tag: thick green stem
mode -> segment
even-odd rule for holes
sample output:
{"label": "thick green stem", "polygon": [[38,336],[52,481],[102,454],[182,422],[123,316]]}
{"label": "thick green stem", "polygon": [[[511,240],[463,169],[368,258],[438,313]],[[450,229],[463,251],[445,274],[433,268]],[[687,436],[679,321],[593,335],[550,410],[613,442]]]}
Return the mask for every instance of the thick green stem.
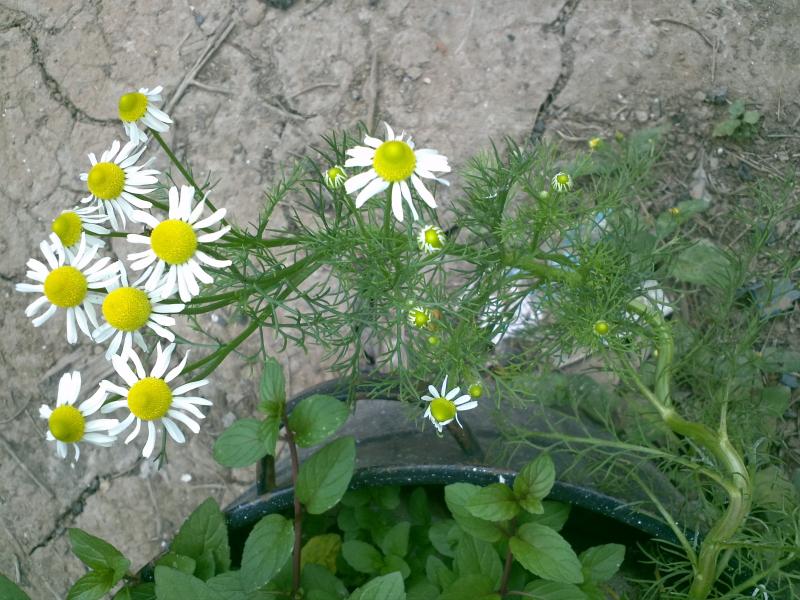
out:
{"label": "thick green stem", "polygon": [[534,276],[544,280],[557,281],[572,284],[576,284],[580,282],[581,278],[580,274],[573,270],[574,264],[569,268],[559,268],[551,266],[535,258],[527,256],[509,256],[504,259],[504,264],[509,267],[515,267],[527,272]]}
{"label": "thick green stem", "polygon": [[[672,337],[658,308],[644,306],[640,303],[632,302],[628,307],[644,318],[654,329],[657,335],[658,358],[654,391],[644,394],[655,406],[665,423],[674,433],[686,437],[713,456],[724,475],[722,485],[728,497],[728,504],[723,514],[707,534],[698,552],[693,579],[687,598],[691,600],[705,600],[711,592],[718,575],[718,561],[727,541],[741,529],[750,511],[752,488],[751,480],[742,456],[733,446],[724,431],[716,432],[703,424],[689,421],[677,413],[673,407],[670,396],[670,372],[674,349]],[[638,387],[644,391],[646,387],[634,373]]]}

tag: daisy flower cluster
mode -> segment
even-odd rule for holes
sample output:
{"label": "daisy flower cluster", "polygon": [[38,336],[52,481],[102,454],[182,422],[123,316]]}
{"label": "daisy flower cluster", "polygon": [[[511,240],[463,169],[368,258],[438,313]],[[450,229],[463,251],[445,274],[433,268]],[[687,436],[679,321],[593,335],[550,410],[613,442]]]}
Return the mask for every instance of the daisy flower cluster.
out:
{"label": "daisy flower cluster", "polygon": [[[47,440],[54,442],[58,456],[65,459],[72,445],[76,461],[80,455],[80,442],[109,447],[124,430],[134,426],[124,443],[129,444],[143,430],[148,431],[142,453],[146,458],[153,454],[159,430],[179,444],[187,439],[178,424],[197,434],[204,415],[198,407],[212,405],[208,399],[186,394],[209,383],[205,380],[176,384],[186,367],[188,352],[171,368],[171,360],[176,348],[173,326],[187,303],[200,294],[200,285],[214,282],[206,267],[223,268],[232,263],[212,256],[211,245],[230,230],[229,226],[218,227],[225,217],[225,208],[206,215],[206,198],[191,186],[170,187],[166,217],[160,218],[150,212],[155,203],[148,198],[158,184],[159,171],[151,167],[152,159],[142,160],[148,145],[148,130],[156,135],[168,131],[172,119],[157,106],[161,101],[161,86],[123,95],[119,101],[119,114],[129,141],[114,141],[99,157],[89,152],[89,170],[79,175],[88,190],[81,205],[61,212],[52,223],[50,235],[39,244],[40,256],[27,261],[27,282],[16,284],[16,291],[38,295],[24,311],[37,328],[62,311],[65,315],[67,343],[76,344],[80,333],[100,344],[107,344],[105,359],[110,361],[121,383],[104,380],[91,395],[82,400],[80,372],[65,373],[60,379],[55,406],[41,405],[40,416],[48,422]],[[131,284],[124,262],[100,255],[105,247],[105,237],[115,234],[145,249],[128,254],[129,270],[140,273]],[[155,361],[148,374],[139,352],[148,360],[153,348],[145,337],[156,336]],[[128,223],[146,226],[145,234],[124,231]],[[96,413],[118,413],[124,411],[122,418],[95,418]]]}

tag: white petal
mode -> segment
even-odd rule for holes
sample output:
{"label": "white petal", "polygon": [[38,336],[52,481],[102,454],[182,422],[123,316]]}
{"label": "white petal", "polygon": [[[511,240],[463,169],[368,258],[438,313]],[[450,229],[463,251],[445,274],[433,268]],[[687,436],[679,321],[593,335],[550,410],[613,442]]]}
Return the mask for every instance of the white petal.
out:
{"label": "white petal", "polygon": [[131,434],[130,433],[124,442],[126,445],[136,438],[140,431],[142,420],[137,418],[135,426]]}
{"label": "white petal", "polygon": [[57,439],[56,443],[58,456],[62,459],[65,459],[67,455],[67,445],[63,442]]}
{"label": "white petal", "polygon": [[160,343],[157,343],[156,350],[157,348],[157,360],[151,372],[151,377],[161,378],[168,368],[172,354],[176,346],[175,344],[170,344],[162,351]]}
{"label": "white petal", "polygon": [[152,421],[148,421],[148,437],[142,452],[142,456],[148,459],[153,452],[156,440],[156,431],[155,426]]}
{"label": "white petal", "polygon": [[209,382],[209,380],[200,380],[181,385],[173,390],[173,396],[179,396],[188,391],[207,385]]}
{"label": "white petal", "polygon": [[391,208],[394,216],[399,222],[403,222],[404,217],[403,213],[402,204],[402,199],[400,186],[397,182],[392,185],[391,200]]}
{"label": "white petal", "polygon": [[52,409],[48,406],[44,404],[42,404],[39,409],[39,414],[41,418],[45,419],[49,419],[49,418],[52,413]]}
{"label": "white petal", "polygon": [[172,420],[167,417],[163,417],[161,421],[170,437],[177,443],[181,444],[185,442],[185,437],[176,424]]}
{"label": "white petal", "polygon": [[[129,413],[127,417],[115,427],[109,430],[108,434],[113,436],[117,435],[129,427],[136,417],[133,413]],[[105,412],[105,408],[100,412]]]}
{"label": "white petal", "polygon": [[48,302],[47,297],[43,295],[30,304],[26,307],[25,312],[26,317],[30,317],[37,312],[39,308]]}
{"label": "white petal", "polygon": [[119,424],[119,421],[116,419],[95,419],[87,422],[85,428],[85,432],[90,432],[107,431]]}
{"label": "white petal", "polygon": [[369,184],[374,179],[378,177],[377,172],[373,169],[369,169],[369,170],[349,178],[345,182],[345,190],[349,195]]}
{"label": "white petal", "polygon": [[172,406],[175,408],[179,408],[186,411],[190,413],[199,419],[205,418],[202,412],[193,404],[189,402],[182,398],[173,398]]}
{"label": "white petal", "polygon": [[200,425],[192,419],[186,415],[174,409],[170,409],[167,414],[174,419],[183,423],[195,434],[199,433],[200,429]]}
{"label": "white petal", "polygon": [[56,312],[57,308],[56,306],[51,304],[49,308],[41,315],[33,319],[32,323],[35,328],[41,325],[45,322]]}
{"label": "white petal", "polygon": [[[226,212],[226,208],[221,208],[216,211],[209,216],[193,224],[193,229],[203,229],[212,225],[224,219]],[[230,228],[228,226],[228,231]]]}
{"label": "white petal", "polygon": [[230,229],[230,226],[228,226],[220,229],[220,230],[202,235],[197,238],[198,242],[203,243],[212,243],[223,237]]}
{"label": "white petal", "polygon": [[[181,374],[187,362],[189,354],[188,349],[180,363],[169,372],[164,379],[167,384]],[[176,392],[172,395],[177,395],[177,389]]]}
{"label": "white petal", "polygon": [[69,344],[73,344],[77,343],[77,334],[74,310],[72,307],[66,309],[66,320],[67,336],[67,340]]}
{"label": "white petal", "polygon": [[84,401],[78,406],[78,410],[85,416],[91,415],[100,409],[107,396],[107,391],[101,387],[99,387],[94,394]]}
{"label": "white petal", "polygon": [[178,218],[184,221],[187,221],[191,213],[191,204],[195,191],[193,187],[189,186],[182,186],[180,193],[180,201],[178,209]]}
{"label": "white petal", "polygon": [[224,268],[230,266],[233,262],[229,260],[219,260],[211,257],[205,253],[199,250],[195,251],[195,258],[208,265],[217,268]]}
{"label": "white petal", "polygon": [[119,356],[115,356],[110,360],[116,371],[123,379],[128,386],[131,387],[139,380],[128,365],[126,360],[125,360]]}
{"label": "white petal", "polygon": [[[113,411],[118,409],[127,407],[127,400],[116,400],[101,406],[101,413],[106,414]],[[114,390],[109,390],[104,386],[101,385],[105,391],[112,391]]]}
{"label": "white petal", "polygon": [[427,205],[432,208],[436,208],[436,203],[434,198],[430,191],[426,188],[421,180],[414,174],[412,174],[411,179],[413,185],[418,194]]}
{"label": "white petal", "polygon": [[356,208],[360,208],[364,203],[372,197],[382,192],[388,188],[390,184],[379,178],[374,179],[362,189],[356,198],[355,204]]}
{"label": "white petal", "polygon": [[412,197],[407,182],[404,180],[399,182],[402,194],[412,213],[412,217],[415,221],[419,219],[419,216],[413,203]]}

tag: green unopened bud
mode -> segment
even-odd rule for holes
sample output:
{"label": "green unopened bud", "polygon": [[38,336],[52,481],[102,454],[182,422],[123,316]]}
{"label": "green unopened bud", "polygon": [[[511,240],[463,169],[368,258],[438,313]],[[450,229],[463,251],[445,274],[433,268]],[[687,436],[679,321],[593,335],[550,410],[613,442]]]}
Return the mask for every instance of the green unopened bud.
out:
{"label": "green unopened bud", "polygon": [[468,394],[473,398],[480,398],[483,393],[483,388],[481,382],[476,382],[469,386],[468,390]]}
{"label": "green unopened bud", "polygon": [[593,328],[595,333],[600,336],[604,336],[608,333],[610,328],[608,323],[604,320],[600,320],[595,323]]}
{"label": "green unopened bud", "polygon": [[429,345],[434,346],[435,346],[439,345],[440,341],[441,341],[439,337],[434,335],[428,337],[427,341],[428,341]]}

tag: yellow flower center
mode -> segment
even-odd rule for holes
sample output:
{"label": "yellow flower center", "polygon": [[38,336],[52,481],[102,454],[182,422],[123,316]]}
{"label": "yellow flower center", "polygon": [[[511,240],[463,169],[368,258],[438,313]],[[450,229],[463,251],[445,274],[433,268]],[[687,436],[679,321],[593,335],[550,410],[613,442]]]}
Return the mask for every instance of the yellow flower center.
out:
{"label": "yellow flower center", "polygon": [[568,184],[570,179],[569,175],[562,173],[563,174],[558,174],[556,178],[558,183],[562,185],[566,185]]}
{"label": "yellow flower center", "polygon": [[602,143],[602,139],[598,137],[595,137],[590,139],[588,143],[590,148],[590,149],[594,150],[600,147]]}
{"label": "yellow flower center", "polygon": [[483,390],[481,383],[473,383],[468,389],[468,394],[473,398],[478,398],[482,396]]}
{"label": "yellow flower center", "polygon": [[597,335],[603,336],[608,333],[610,328],[608,322],[600,320],[596,322],[594,326],[594,330]]}
{"label": "yellow flower center", "polygon": [[151,377],[147,377],[135,383],[130,389],[128,396],[128,407],[135,416],[146,421],[156,420],[164,416],[172,404],[172,391],[163,379]]}
{"label": "yellow flower center", "polygon": [[432,415],[437,422],[443,423],[452,419],[455,417],[457,410],[456,405],[451,401],[443,397],[439,397],[432,400],[430,406]]}
{"label": "yellow flower center", "polygon": [[427,313],[423,310],[417,309],[413,309],[410,313],[413,324],[417,327],[424,327],[429,321],[429,317]]}
{"label": "yellow flower center", "polygon": [[71,266],[63,266],[53,270],[46,278],[44,284],[44,294],[51,303],[57,306],[64,308],[72,307],[80,305],[86,297],[88,286],[85,276],[76,268]]}
{"label": "yellow flower center", "polygon": [[673,216],[679,216],[680,214],[680,208],[676,207],[671,207],[669,210],[670,214]]}
{"label": "yellow flower center", "polygon": [[344,171],[339,166],[335,166],[330,168],[326,171],[326,176],[327,180],[331,186],[336,186],[344,179],[345,175]]}
{"label": "yellow flower center", "polygon": [[136,92],[121,95],[119,102],[119,115],[121,120],[127,122],[132,122],[137,120],[145,115],[148,102],[146,95]]}
{"label": "yellow flower center", "polygon": [[63,405],[52,411],[48,421],[50,431],[57,440],[67,443],[72,443],[80,441],[83,437],[85,429],[85,419],[78,409],[70,405]]}
{"label": "yellow flower center", "polygon": [[442,248],[442,242],[437,230],[430,228],[425,231],[424,236],[425,242],[431,246],[435,248]]}
{"label": "yellow flower center", "polygon": [[117,164],[109,162],[102,162],[94,165],[89,172],[87,184],[89,191],[96,197],[103,200],[110,200],[118,198],[121,194],[123,190],[125,181],[125,173]]}
{"label": "yellow flower center", "polygon": [[152,309],[150,301],[146,293],[139,289],[131,287],[122,287],[109,293],[102,305],[102,312],[107,322],[117,330],[132,332],[137,330],[146,324],[150,316]]}
{"label": "yellow flower center", "polygon": [[51,227],[52,231],[58,236],[64,246],[68,248],[79,242],[82,231],[82,222],[79,216],[74,212],[70,211],[66,211],[54,220]]}
{"label": "yellow flower center", "polygon": [[373,161],[373,167],[381,179],[388,182],[396,182],[404,180],[410,177],[414,170],[416,163],[416,158],[414,153],[410,146],[406,143],[401,141],[390,141],[382,143],[377,149]]}
{"label": "yellow flower center", "polygon": [[151,247],[156,255],[170,265],[176,265],[186,263],[194,254],[197,247],[197,237],[191,226],[186,222],[174,219],[170,219],[163,222],[154,228],[151,234]]}

